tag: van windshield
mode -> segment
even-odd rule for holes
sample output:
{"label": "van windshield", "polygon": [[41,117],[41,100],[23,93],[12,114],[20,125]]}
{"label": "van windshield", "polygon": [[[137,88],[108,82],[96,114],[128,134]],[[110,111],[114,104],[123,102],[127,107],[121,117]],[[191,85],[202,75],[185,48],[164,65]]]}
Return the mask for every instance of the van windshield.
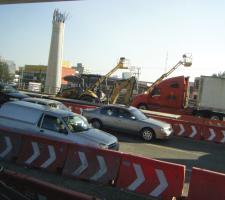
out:
{"label": "van windshield", "polygon": [[75,115],[71,116],[65,117],[63,119],[65,122],[67,126],[71,132],[79,132],[88,130],[90,127],[90,126],[85,118],[81,116]]}

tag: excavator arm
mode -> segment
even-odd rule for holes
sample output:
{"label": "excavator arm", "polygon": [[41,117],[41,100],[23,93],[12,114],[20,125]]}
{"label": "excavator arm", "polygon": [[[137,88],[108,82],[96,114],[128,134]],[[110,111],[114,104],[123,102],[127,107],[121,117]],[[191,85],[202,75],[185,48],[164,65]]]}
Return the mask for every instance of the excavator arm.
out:
{"label": "excavator arm", "polygon": [[121,91],[124,89],[126,89],[126,93],[123,99],[123,104],[128,105],[130,104],[133,93],[133,89],[134,89],[136,83],[136,79],[135,77],[131,77],[130,79],[116,81],[113,87],[112,92],[110,96],[110,100],[109,102],[110,104],[114,104],[116,103]]}
{"label": "excavator arm", "polygon": [[97,94],[95,93],[95,89],[100,86],[100,84],[113,74],[113,73],[119,69],[127,69],[127,67],[125,67],[125,58],[123,57],[121,57],[117,65],[109,72],[105,75],[99,78],[94,84],[89,87],[80,95],[80,99],[83,100],[89,99],[93,98],[94,99],[98,98]]}

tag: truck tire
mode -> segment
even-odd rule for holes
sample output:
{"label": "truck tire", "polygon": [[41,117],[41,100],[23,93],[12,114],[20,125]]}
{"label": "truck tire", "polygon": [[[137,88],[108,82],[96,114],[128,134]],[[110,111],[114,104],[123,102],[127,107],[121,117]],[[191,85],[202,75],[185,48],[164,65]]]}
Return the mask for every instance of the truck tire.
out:
{"label": "truck tire", "polygon": [[140,109],[144,110],[148,110],[148,106],[145,104],[140,104],[140,106],[139,104],[137,108]]}
{"label": "truck tire", "polygon": [[222,120],[222,117],[218,115],[214,114],[213,113],[210,117],[211,120]]}
{"label": "truck tire", "polygon": [[142,139],[143,139],[148,142],[149,142],[155,139],[155,135],[154,131],[150,128],[143,128],[140,132]]}

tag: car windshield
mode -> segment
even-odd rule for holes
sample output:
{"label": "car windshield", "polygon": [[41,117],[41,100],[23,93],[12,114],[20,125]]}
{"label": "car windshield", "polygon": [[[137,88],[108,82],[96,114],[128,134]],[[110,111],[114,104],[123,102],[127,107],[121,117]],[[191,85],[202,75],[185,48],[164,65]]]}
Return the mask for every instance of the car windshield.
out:
{"label": "car windshield", "polygon": [[2,92],[9,93],[13,93],[18,92],[16,89],[9,85],[4,85],[2,89]]}
{"label": "car windshield", "polygon": [[131,112],[135,117],[136,119],[141,120],[147,119],[147,118],[144,114],[144,113],[137,109],[133,108],[132,110],[131,108]]}
{"label": "car windshield", "polygon": [[64,104],[60,103],[49,103],[48,105],[51,107],[64,110],[69,110]]}
{"label": "car windshield", "polygon": [[79,132],[88,130],[90,127],[89,123],[87,121],[84,117],[78,115],[74,115],[72,116],[64,117],[63,119],[65,122],[67,126],[71,132]]}

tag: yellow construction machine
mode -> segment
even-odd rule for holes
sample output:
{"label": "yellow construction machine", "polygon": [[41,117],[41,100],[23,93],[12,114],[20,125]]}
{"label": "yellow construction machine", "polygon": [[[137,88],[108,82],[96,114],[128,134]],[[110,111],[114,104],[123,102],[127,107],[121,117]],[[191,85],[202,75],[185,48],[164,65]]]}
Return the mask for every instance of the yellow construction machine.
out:
{"label": "yellow construction machine", "polygon": [[[132,97],[134,88],[136,84],[136,79],[135,77],[131,77],[131,78],[123,80],[120,80],[116,81],[113,87],[109,100],[108,104],[112,104],[119,103],[117,102],[120,95],[122,96],[122,100],[119,101],[120,104],[129,105],[131,105],[130,104]],[[124,94],[121,94],[122,93]]]}
{"label": "yellow construction machine", "polygon": [[87,88],[83,91],[80,89],[82,89],[79,85],[79,87],[72,88],[68,88],[61,91],[60,92],[58,95],[59,96],[67,98],[70,98],[82,100],[90,102],[101,102],[101,95],[103,94],[101,90],[100,91],[100,86],[104,80],[105,81],[108,78],[116,71],[119,69],[128,69],[125,65],[125,60],[127,60],[123,57],[121,57],[117,65],[109,72],[105,75],[104,76],[100,76],[94,84]]}

